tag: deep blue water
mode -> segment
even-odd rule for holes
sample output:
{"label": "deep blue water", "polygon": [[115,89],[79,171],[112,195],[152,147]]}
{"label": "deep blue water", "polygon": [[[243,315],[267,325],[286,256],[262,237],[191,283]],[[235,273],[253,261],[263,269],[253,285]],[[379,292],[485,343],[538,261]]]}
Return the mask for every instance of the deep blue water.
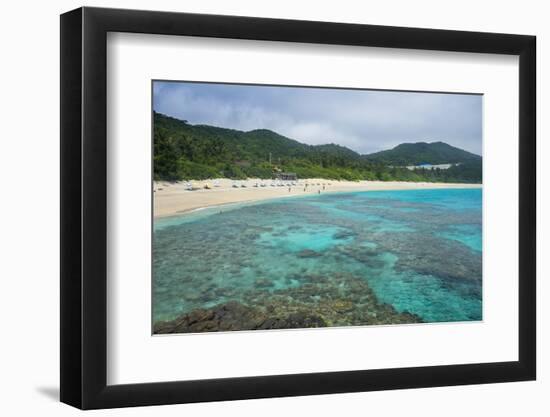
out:
{"label": "deep blue water", "polygon": [[390,304],[399,312],[411,312],[427,322],[482,320],[482,189],[439,189],[432,190],[383,191],[329,194],[273,200],[267,202],[211,209],[172,218],[155,220],[153,251],[153,321],[169,320],[197,308],[207,308],[233,300],[250,302],[250,294],[265,293],[265,298],[291,288],[301,288],[312,276],[323,277],[326,286],[337,292],[343,275],[365,280],[380,302]]}

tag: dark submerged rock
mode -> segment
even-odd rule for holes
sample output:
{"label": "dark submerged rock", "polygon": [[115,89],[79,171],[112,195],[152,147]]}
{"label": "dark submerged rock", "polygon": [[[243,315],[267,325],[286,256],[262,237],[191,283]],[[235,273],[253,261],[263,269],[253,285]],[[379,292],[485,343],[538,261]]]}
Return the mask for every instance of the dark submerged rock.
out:
{"label": "dark submerged rock", "polygon": [[322,256],[322,254],[313,250],[308,249],[304,249],[300,251],[299,251],[296,256],[300,258],[311,258],[318,257]]}
{"label": "dark submerged rock", "polygon": [[270,280],[266,278],[261,278],[254,281],[254,285],[259,288],[266,288],[271,287],[273,286],[273,282]]}
{"label": "dark submerged rock", "polygon": [[333,236],[333,238],[337,240],[341,240],[350,238],[355,237],[356,233],[351,230],[345,230],[335,233]]}

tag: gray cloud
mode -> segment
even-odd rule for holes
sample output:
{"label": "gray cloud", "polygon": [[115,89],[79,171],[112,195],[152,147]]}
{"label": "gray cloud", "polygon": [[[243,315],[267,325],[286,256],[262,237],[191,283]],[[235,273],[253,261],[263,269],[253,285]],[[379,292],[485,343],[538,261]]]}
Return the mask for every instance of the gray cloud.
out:
{"label": "gray cloud", "polygon": [[383,91],[285,87],[155,81],[153,91],[153,106],[156,111],[197,124],[206,124],[247,131],[255,129],[266,128],[302,142],[310,144],[337,143],[361,153],[368,153],[390,148],[404,142],[433,141],[442,141],[477,154],[482,154],[482,95],[423,93]]}

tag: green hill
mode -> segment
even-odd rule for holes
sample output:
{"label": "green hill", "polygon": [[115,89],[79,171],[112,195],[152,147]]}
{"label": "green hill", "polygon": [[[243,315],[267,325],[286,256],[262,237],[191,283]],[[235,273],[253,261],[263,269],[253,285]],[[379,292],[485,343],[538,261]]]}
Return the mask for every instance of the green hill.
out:
{"label": "green hill", "polygon": [[[252,130],[247,132],[205,125],[196,125],[154,112],[154,176],[156,180],[202,179],[220,177],[240,179],[250,177],[269,179],[278,171],[295,172],[299,178],[307,178],[320,177],[330,179],[355,180],[443,181],[462,182],[481,182],[481,158],[479,157],[479,168],[470,169],[464,173],[460,165],[453,170],[409,170],[405,168],[391,168],[385,159],[371,158],[374,154],[363,156],[346,147],[335,144],[307,145],[265,129]],[[461,152],[468,153],[441,143],[441,144]],[[434,163],[435,159],[421,161]]]}
{"label": "green hill", "polygon": [[391,149],[363,156],[366,160],[394,166],[401,166],[427,164],[433,164],[464,163],[474,161],[481,161],[481,157],[458,148],[454,147],[443,142],[434,142],[430,143],[422,142],[416,143],[403,143]]}

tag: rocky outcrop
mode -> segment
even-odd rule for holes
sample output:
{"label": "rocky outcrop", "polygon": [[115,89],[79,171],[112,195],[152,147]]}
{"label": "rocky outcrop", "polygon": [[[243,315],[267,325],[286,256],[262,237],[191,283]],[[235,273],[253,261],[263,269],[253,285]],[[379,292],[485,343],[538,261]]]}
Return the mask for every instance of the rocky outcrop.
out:
{"label": "rocky outcrop", "polygon": [[319,275],[303,276],[304,284],[297,287],[266,292],[262,289],[245,293],[239,301],[233,300],[208,309],[196,309],[173,320],[155,323],[154,334],[174,333],[193,333],[244,330],[291,329],[337,326],[414,323],[421,322],[419,316],[406,312],[398,312],[391,305],[379,302],[374,293],[363,279],[348,274],[340,273],[329,278]]}

